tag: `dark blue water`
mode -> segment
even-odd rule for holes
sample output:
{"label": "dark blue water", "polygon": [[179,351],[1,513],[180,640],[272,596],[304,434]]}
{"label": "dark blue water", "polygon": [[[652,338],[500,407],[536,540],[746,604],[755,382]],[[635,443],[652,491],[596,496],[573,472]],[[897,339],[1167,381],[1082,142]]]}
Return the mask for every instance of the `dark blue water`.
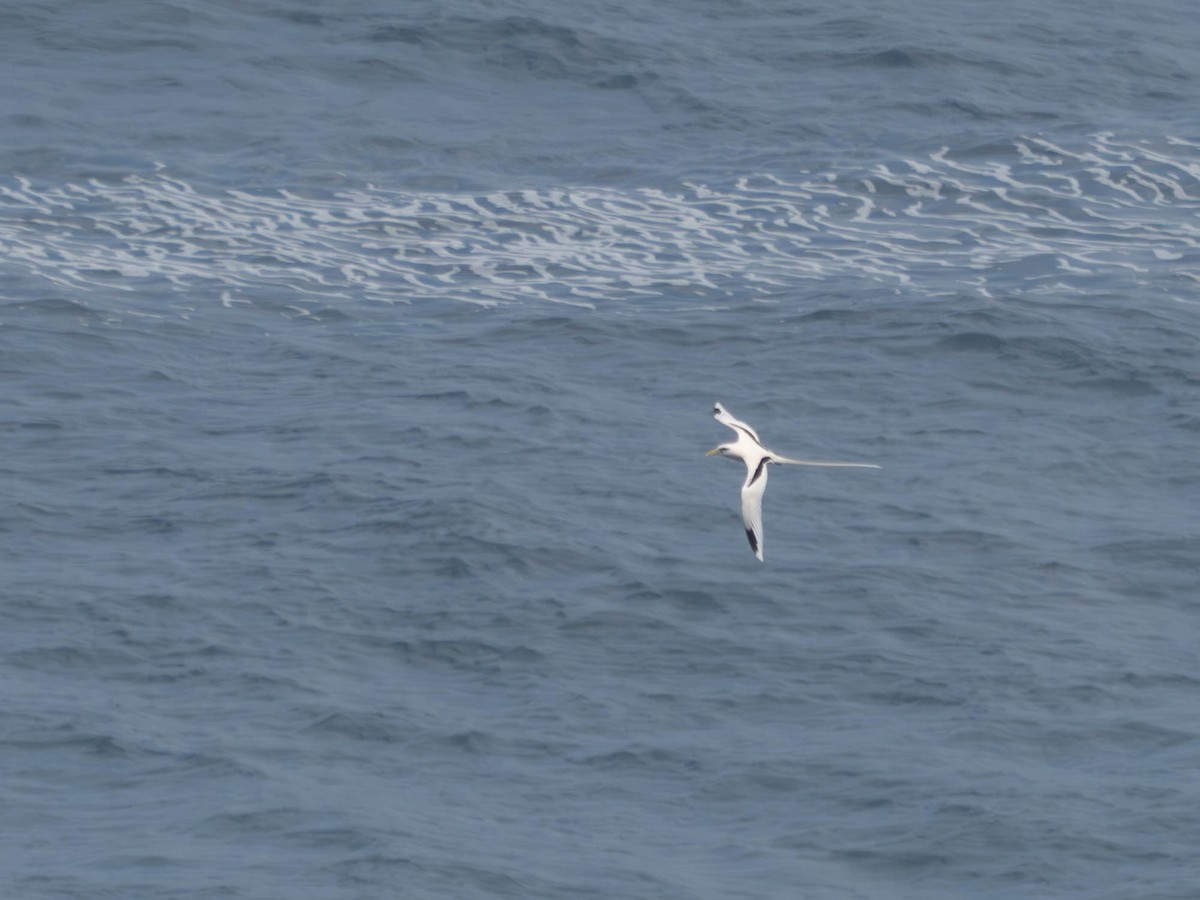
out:
{"label": "dark blue water", "polygon": [[[1200,882],[1200,472],[1200,129],[1200,24],[1190,4],[779,3],[563,4],[312,2],[105,4],[62,1],[0,10],[0,572],[0,894],[24,898],[1063,898],[1195,898]],[[776,469],[765,499],[765,564],[751,556],[737,508],[742,468],[702,455],[730,434],[709,417],[718,399],[788,456],[876,461],[883,470]]]}

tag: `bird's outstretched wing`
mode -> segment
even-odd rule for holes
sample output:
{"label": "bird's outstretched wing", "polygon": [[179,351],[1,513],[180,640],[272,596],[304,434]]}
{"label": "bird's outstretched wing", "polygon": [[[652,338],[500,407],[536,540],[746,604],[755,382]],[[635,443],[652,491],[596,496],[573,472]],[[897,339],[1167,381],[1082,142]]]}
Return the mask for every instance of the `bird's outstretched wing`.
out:
{"label": "bird's outstretched wing", "polygon": [[762,501],[768,477],[768,462],[765,456],[753,472],[749,472],[741,493],[742,514],[747,537],[753,552],[759,560],[763,562],[763,542]]}
{"label": "bird's outstretched wing", "polygon": [[757,443],[761,445],[761,441],[757,434],[751,426],[735,418],[727,412],[719,402],[714,405],[713,416],[719,422],[737,431],[745,433]]}

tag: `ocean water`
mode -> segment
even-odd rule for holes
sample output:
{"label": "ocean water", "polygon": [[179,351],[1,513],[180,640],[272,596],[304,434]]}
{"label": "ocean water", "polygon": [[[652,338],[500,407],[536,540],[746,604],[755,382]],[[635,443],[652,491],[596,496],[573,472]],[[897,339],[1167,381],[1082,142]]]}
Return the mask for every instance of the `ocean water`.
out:
{"label": "ocean water", "polygon": [[[0,518],[0,895],[24,898],[899,898],[1195,898],[1200,891],[1200,127],[1200,22],[1189,3],[728,2],[623,3],[383,2],[95,3],[63,0],[0,9],[0,480],[6,491]],[[751,556],[737,511],[742,469],[703,453],[731,435],[709,416],[719,400],[785,455],[878,462],[882,470],[776,469],[765,498],[765,563]]]}

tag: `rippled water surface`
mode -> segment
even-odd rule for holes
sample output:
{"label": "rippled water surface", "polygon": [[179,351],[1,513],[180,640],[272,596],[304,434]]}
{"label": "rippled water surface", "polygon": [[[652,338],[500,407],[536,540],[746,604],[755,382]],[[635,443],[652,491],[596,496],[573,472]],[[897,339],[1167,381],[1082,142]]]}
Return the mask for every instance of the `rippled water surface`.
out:
{"label": "rippled water surface", "polygon": [[[1195,127],[1198,22],[1188,5],[1012,4],[986,12],[932,0],[881,11],[875,4],[675,3],[666,6],[328,3],[101,5],[65,1],[0,11],[0,269],[2,539],[0,893],[13,897],[466,898],[1192,898],[1200,881],[1200,731],[1195,724],[1200,560],[1200,136]],[[746,546],[737,504],[743,469],[702,455],[730,434],[709,417],[718,399],[785,455],[879,462],[881,470],[776,469],[765,499],[765,563]]]}

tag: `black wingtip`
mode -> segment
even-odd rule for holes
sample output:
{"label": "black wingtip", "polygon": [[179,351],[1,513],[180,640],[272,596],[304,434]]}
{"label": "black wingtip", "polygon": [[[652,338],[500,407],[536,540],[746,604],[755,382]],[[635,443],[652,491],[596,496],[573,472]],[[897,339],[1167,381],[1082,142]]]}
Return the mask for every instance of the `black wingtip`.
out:
{"label": "black wingtip", "polygon": [[755,534],[751,529],[746,529],[746,534],[753,552],[757,555],[759,550],[758,543]]}

